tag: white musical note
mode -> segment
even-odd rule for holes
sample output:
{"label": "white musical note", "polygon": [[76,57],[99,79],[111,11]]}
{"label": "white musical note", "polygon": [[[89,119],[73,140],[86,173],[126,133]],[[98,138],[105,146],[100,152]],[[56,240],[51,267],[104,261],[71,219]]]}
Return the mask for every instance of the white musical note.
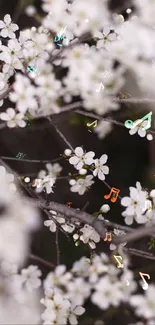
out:
{"label": "white musical note", "polygon": [[150,279],[150,275],[148,274],[146,274],[139,272],[140,275],[143,281],[144,281],[144,285],[142,285],[143,290],[147,290],[148,288],[148,284],[144,278],[144,276],[147,276],[149,280]]}
{"label": "white musical note", "polygon": [[101,82],[99,89],[96,90],[96,92],[99,92],[101,87],[101,85],[104,91],[104,86]]}

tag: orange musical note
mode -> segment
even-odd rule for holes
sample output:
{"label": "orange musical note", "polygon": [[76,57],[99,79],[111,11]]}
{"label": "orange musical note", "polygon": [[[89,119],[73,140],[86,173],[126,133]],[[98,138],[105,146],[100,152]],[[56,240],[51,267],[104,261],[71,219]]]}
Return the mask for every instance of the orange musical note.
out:
{"label": "orange musical note", "polygon": [[122,261],[122,257],[120,256],[115,256],[114,254],[114,257],[119,264],[116,266],[119,268],[123,268],[124,265],[120,263],[120,261],[116,258],[121,258]]}
{"label": "orange musical note", "polygon": [[69,208],[70,206],[72,203],[73,202],[67,202],[66,204]]}
{"label": "orange musical note", "polygon": [[111,197],[111,202],[114,202],[112,203],[116,202],[118,195],[120,191],[119,189],[112,187],[110,193],[106,195],[104,195],[105,200],[106,199],[109,199],[111,195],[112,193],[113,195],[112,199]]}
{"label": "orange musical note", "polygon": [[144,276],[147,276],[149,280],[150,279],[150,275],[149,274],[145,274],[140,272],[139,273],[141,277],[144,282],[144,285],[142,286],[143,290],[147,290],[148,288],[148,284],[144,278]]}
{"label": "orange musical note", "polygon": [[[108,241],[106,240],[111,241],[112,239],[112,234],[110,232],[106,232],[106,239],[105,237],[104,241]],[[110,236],[110,238],[107,237]]]}

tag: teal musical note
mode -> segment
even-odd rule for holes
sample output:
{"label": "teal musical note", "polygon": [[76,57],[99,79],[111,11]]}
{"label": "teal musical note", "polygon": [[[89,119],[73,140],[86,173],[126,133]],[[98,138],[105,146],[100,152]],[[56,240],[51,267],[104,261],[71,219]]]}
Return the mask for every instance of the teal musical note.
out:
{"label": "teal musical note", "polygon": [[[55,42],[59,42],[57,41],[63,40],[64,37],[58,34],[58,36],[55,36],[54,41]],[[62,46],[62,44],[58,44],[56,45]]]}
{"label": "teal musical note", "polygon": [[28,71],[33,72],[34,71],[36,73],[41,74],[37,71],[39,70],[34,66],[28,66],[27,69]]}
{"label": "teal musical note", "polygon": [[125,127],[130,129],[134,127],[134,122],[130,120],[126,120],[124,124],[125,124]]}
{"label": "teal musical note", "polygon": [[148,120],[148,122],[147,126],[143,127],[145,130],[149,129],[151,126],[151,118],[152,112],[151,112],[147,114],[142,118],[140,119],[135,122],[134,122],[131,120],[126,120],[124,124],[125,124],[125,127],[131,129],[135,127],[139,124],[143,122],[144,120]]}
{"label": "teal musical note", "polygon": [[151,120],[152,112],[151,112],[147,114],[141,119],[141,121],[148,120],[148,123],[146,127],[144,127],[145,130],[149,129],[151,126]]}

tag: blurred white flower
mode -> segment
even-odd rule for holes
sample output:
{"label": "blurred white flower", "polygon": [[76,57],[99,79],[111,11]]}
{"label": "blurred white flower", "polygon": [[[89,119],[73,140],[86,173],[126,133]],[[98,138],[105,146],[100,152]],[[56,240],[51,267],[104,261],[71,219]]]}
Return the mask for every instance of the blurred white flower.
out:
{"label": "blurred white flower", "polygon": [[118,282],[113,283],[108,275],[106,275],[98,281],[98,283],[94,286],[95,292],[92,294],[91,301],[96,305],[103,310],[105,310],[111,305],[117,307],[120,303],[121,300],[123,300],[123,293],[121,290],[121,284],[122,283]]}
{"label": "blurred white flower", "polygon": [[38,268],[38,266],[32,265],[31,265],[26,269],[22,269],[21,272],[21,279],[22,283],[26,288],[29,291],[31,291],[40,287],[41,286],[41,282],[40,278],[42,274],[42,273]]}
{"label": "blurred white flower", "polygon": [[77,317],[78,316],[82,315],[85,311],[85,308],[81,307],[83,306],[78,306],[74,304],[73,303],[70,307],[69,312],[69,321],[71,325],[75,325],[78,324]]}
{"label": "blurred white flower", "polygon": [[84,178],[80,178],[76,181],[74,183],[71,187],[71,189],[70,187],[71,192],[77,192],[80,194],[78,195],[83,195],[88,188],[89,190],[89,187],[95,182],[91,179],[93,179],[93,176],[92,175],[88,175]]}
{"label": "blurred white flower", "polygon": [[100,209],[103,213],[107,213],[110,209],[110,206],[107,204],[103,204],[105,205],[102,205]]}
{"label": "blurred white flower", "polygon": [[129,302],[134,308],[135,306],[135,311],[137,315],[143,317],[147,319],[155,317],[155,302],[154,298],[155,292],[155,286],[150,284],[149,284],[148,288],[143,295],[135,295],[130,297]]}
{"label": "blurred white flower", "polygon": [[7,37],[11,38],[15,38],[15,34],[14,32],[19,29],[18,25],[11,23],[11,18],[9,14],[8,14],[4,16],[4,23],[1,19],[0,21],[0,25],[1,33],[0,31],[1,36],[5,38]]}
{"label": "blurred white flower", "polygon": [[33,15],[37,13],[35,12],[37,12],[35,7],[32,5],[30,5],[26,7],[25,12],[27,15],[27,16],[32,17],[30,16],[35,16]]}
{"label": "blurred white flower", "polygon": [[24,114],[20,113],[18,113],[16,114],[15,110],[12,108],[8,108],[5,113],[1,113],[0,115],[0,119],[4,121],[7,121],[7,126],[11,128],[18,126],[20,127],[24,127],[26,126],[26,122],[24,120]]}
{"label": "blurred white flower", "polygon": [[79,238],[82,242],[83,241],[84,244],[88,243],[91,248],[93,249],[97,248],[96,247],[95,243],[98,243],[100,241],[100,237],[96,231],[95,232],[94,228],[89,225],[86,224],[83,228],[80,229],[80,232],[82,232],[82,236],[81,234]]}
{"label": "blurred white flower", "polygon": [[116,40],[116,36],[115,32],[111,32],[111,28],[112,29],[109,25],[105,25],[103,29],[103,33],[99,32],[95,32],[94,35],[94,37],[98,38],[101,40],[97,41],[97,48],[101,48],[105,46],[109,42],[115,41]]}
{"label": "blurred white flower", "polygon": [[[117,229],[114,228],[113,232],[116,236],[120,236],[125,235],[125,232],[121,230]],[[110,250],[115,250],[117,247],[115,244],[111,243],[110,246]],[[121,244],[120,243],[120,247],[124,247],[127,243],[126,242]]]}

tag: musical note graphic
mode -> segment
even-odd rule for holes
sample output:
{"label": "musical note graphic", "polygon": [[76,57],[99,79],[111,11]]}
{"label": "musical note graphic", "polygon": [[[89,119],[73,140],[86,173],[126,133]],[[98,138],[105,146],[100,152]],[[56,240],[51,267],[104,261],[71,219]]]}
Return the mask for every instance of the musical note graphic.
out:
{"label": "musical note graphic", "polygon": [[37,67],[33,66],[28,66],[27,69],[28,71],[37,73],[39,76],[40,72],[39,74]]}
{"label": "musical note graphic", "polygon": [[[106,238],[104,238],[104,241],[108,241],[106,240],[111,241],[112,240],[112,236],[111,232],[106,232]],[[110,236],[110,238],[107,237]]]}
{"label": "musical note graphic", "polygon": [[[55,35],[54,42],[59,42],[57,41],[63,40],[64,37],[61,35],[63,34],[67,26],[65,26],[65,28],[61,29],[61,30],[58,34],[56,37]],[[62,46],[62,44],[58,44],[56,45]]]}
{"label": "musical note graphic", "polygon": [[[57,41],[63,40],[63,37],[59,35],[56,37],[55,35],[54,42],[59,42]],[[62,46],[62,44],[58,44],[56,45]]]}
{"label": "musical note graphic", "polygon": [[122,261],[122,257],[120,256],[113,255],[116,260],[119,264],[116,266],[119,268],[123,268],[124,265],[120,263],[120,261],[116,258],[120,258]]}
{"label": "musical note graphic", "polygon": [[91,126],[96,127],[97,125],[97,120],[91,123],[87,123],[87,126],[90,127]]}
{"label": "musical note graphic", "polygon": [[135,127],[139,124],[143,122],[144,120],[148,120],[147,126],[143,127],[145,130],[149,129],[151,126],[151,118],[152,112],[151,112],[147,114],[143,117],[144,118],[138,120],[135,122],[134,122],[131,120],[126,120],[124,124],[125,124],[126,128],[127,128],[131,129]]}
{"label": "musical note graphic", "polygon": [[112,187],[109,194],[105,195],[104,196],[105,199],[109,199],[112,193],[113,197],[111,198],[111,202],[114,202],[112,203],[116,202],[118,195],[120,191],[119,189]]}
{"label": "musical note graphic", "polygon": [[149,200],[145,200],[145,209],[144,207],[143,212],[147,210],[148,211],[152,211],[152,202]]}
{"label": "musical note graphic", "polygon": [[20,152],[16,155],[17,158],[21,159],[26,155]]}
{"label": "musical note graphic", "polygon": [[104,91],[104,86],[101,82],[99,89],[96,90],[96,92],[99,92],[101,87],[101,85]]}
{"label": "musical note graphic", "polygon": [[72,202],[67,202],[66,204],[69,208],[71,204],[72,206]]}
{"label": "musical note graphic", "polygon": [[148,288],[148,284],[144,278],[144,276],[147,276],[149,280],[150,279],[150,275],[149,274],[145,274],[140,272],[139,273],[141,277],[144,282],[144,285],[142,286],[143,290],[147,290]]}
{"label": "musical note graphic", "polygon": [[60,32],[57,34],[60,36],[64,33],[67,26],[64,27],[66,28],[62,28]]}

